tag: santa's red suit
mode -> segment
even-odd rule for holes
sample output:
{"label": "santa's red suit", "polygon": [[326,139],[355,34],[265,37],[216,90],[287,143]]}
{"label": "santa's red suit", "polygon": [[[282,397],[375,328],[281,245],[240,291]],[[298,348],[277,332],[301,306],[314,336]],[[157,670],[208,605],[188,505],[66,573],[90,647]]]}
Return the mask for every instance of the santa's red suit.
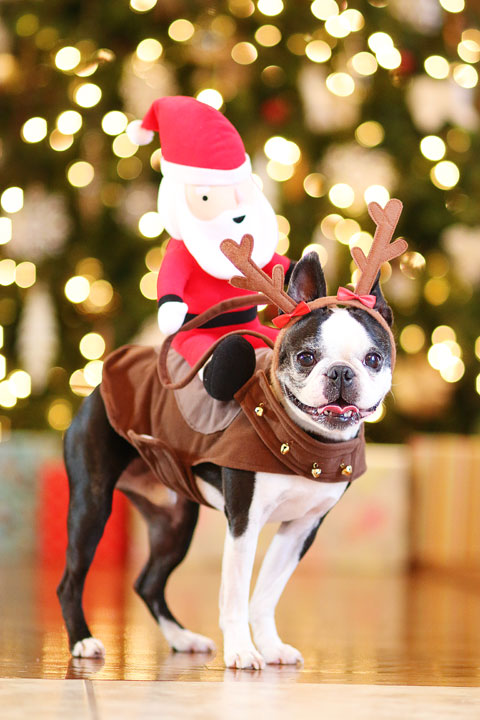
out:
{"label": "santa's red suit", "polygon": [[[227,237],[239,242],[244,233],[254,237],[252,260],[270,275],[274,266],[280,262],[287,271],[292,263],[275,252],[278,239],[278,229],[274,211],[263,194],[253,181],[250,161],[238,132],[221,112],[192,98],[177,96],[161,98],[155,101],[141,122],[135,121],[126,131],[136,144],[146,144],[158,131],[161,145],[161,168],[164,176],[159,189],[159,214],[171,238],[165,254],[158,277],[159,324],[161,330],[170,334],[181,325],[180,309],[187,311],[185,322],[222,300],[250,293],[230,286],[228,279],[238,273],[221,252],[219,243]],[[260,325],[255,306],[221,315],[198,329],[178,334],[172,345],[192,366],[216,339],[239,327],[262,331],[274,340],[278,330]],[[185,196],[187,186],[201,189],[202,200],[209,201],[209,190],[229,186],[236,193],[237,203],[204,222],[189,209]],[[263,345],[259,339],[245,336],[254,348]],[[195,216],[196,226],[187,226],[187,217]],[[250,185],[250,195],[243,189],[244,185]],[[165,317],[175,320],[167,324]]]}
{"label": "santa's red suit", "polygon": [[[203,270],[188,251],[182,241],[170,239],[158,276],[157,292],[159,304],[170,301],[185,302],[190,310],[185,318],[186,322],[218,302],[232,297],[251,294],[251,291],[233,287],[228,281],[212,277]],[[184,357],[190,365],[194,364],[212,344],[217,339],[240,326],[252,330],[260,331],[274,340],[279,330],[261,324],[257,316],[257,307],[249,307],[240,310],[222,314],[199,329],[178,333],[171,346]],[[275,253],[272,259],[263,269],[270,277],[275,264],[281,264],[287,272],[291,263],[288,258]],[[245,337],[255,348],[264,345],[261,340],[250,336]]]}

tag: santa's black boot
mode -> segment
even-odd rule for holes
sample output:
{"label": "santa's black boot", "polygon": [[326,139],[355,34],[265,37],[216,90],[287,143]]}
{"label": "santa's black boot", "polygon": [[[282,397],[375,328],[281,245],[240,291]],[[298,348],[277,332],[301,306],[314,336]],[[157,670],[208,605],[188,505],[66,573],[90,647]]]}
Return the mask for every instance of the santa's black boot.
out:
{"label": "santa's black boot", "polygon": [[225,401],[231,400],[236,392],[243,386],[254,373],[256,362],[255,351],[251,344],[243,337],[238,335],[225,338],[216,348],[209,363],[205,367],[203,381],[205,388],[209,395],[218,400]]}

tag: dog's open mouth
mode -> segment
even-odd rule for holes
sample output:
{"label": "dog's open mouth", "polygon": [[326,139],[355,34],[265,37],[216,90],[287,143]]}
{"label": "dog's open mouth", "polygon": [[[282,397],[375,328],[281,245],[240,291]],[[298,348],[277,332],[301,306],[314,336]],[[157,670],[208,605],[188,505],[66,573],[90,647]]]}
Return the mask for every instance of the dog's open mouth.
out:
{"label": "dog's open mouth", "polygon": [[303,403],[286,387],[285,388],[288,399],[303,412],[307,414],[317,421],[324,420],[335,423],[343,424],[347,423],[352,424],[356,423],[374,412],[378,406],[379,403],[372,407],[367,409],[359,409],[357,406],[344,402],[342,398],[337,399],[338,404],[329,404],[322,406],[310,406]]}

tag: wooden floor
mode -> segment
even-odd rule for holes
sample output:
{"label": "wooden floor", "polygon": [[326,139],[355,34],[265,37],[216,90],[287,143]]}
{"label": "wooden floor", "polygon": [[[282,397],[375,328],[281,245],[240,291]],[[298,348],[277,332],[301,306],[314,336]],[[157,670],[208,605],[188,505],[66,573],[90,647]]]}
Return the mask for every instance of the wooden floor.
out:
{"label": "wooden floor", "polygon": [[[278,625],[283,639],[299,648],[306,659],[303,668],[269,667],[262,672],[225,670],[220,650],[215,656],[171,654],[148,612],[132,590],[133,574],[125,570],[95,570],[87,582],[85,605],[92,631],[106,644],[106,661],[71,660],[54,591],[60,572],[58,568],[0,567],[0,717],[20,719],[34,713],[39,718],[99,718],[176,716],[245,718],[246,713],[256,718],[267,704],[279,719],[322,709],[322,718],[348,716],[352,718],[479,718],[480,711],[480,585],[432,574],[367,576],[339,575],[299,568],[289,585],[278,609]],[[169,596],[173,611],[188,628],[212,636],[221,650],[217,605],[219,567],[208,566],[179,571],[172,579]]]}

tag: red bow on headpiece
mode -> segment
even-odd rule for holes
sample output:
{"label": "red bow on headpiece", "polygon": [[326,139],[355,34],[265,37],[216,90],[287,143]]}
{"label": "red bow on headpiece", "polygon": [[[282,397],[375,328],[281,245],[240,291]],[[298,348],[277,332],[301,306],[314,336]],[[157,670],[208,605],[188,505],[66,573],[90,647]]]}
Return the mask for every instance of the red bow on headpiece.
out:
{"label": "red bow on headpiece", "polygon": [[291,313],[286,313],[275,317],[272,321],[275,326],[280,329],[286,326],[290,321],[294,317],[301,316],[312,312],[306,302],[300,301],[295,308]]}
{"label": "red bow on headpiece", "polygon": [[371,294],[367,295],[358,295],[353,292],[347,288],[343,287],[339,287],[337,293],[337,300],[341,301],[356,300],[358,301],[368,308],[373,309],[376,303],[376,296]]}

